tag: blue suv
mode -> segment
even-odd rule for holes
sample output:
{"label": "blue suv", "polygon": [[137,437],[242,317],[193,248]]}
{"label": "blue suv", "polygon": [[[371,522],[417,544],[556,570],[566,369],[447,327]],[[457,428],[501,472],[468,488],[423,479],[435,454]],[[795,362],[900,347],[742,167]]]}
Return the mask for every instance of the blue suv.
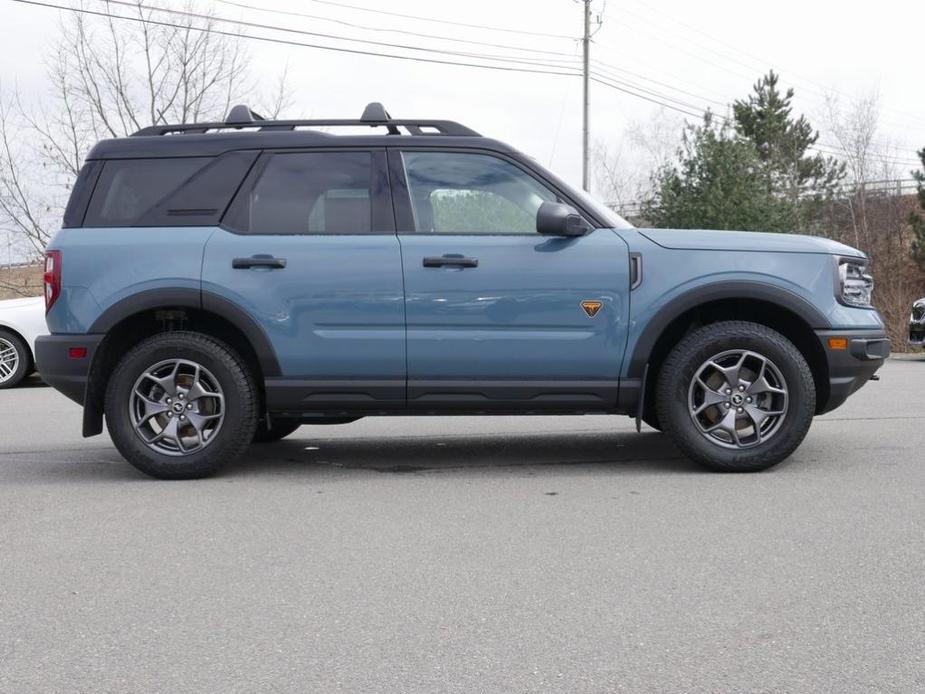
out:
{"label": "blue suv", "polygon": [[129,462],[161,479],[210,475],[253,442],[279,440],[303,424],[341,424],[371,415],[626,414],[663,431],[693,460],[720,471],[755,471],[774,465],[795,451],[815,415],[835,409],[873,376],[890,352],[882,319],[870,305],[872,284],[863,252],[820,238],[781,234],[637,229],[511,147],[450,121],[392,119],[379,104],[370,104],[360,120],[268,121],[238,105],[223,122],[157,126],[94,146],[76,182],[60,230],[47,250],[45,283],[49,334],[37,343],[38,368],[49,383],[84,407],[83,435],[100,434],[105,420],[114,443]]}

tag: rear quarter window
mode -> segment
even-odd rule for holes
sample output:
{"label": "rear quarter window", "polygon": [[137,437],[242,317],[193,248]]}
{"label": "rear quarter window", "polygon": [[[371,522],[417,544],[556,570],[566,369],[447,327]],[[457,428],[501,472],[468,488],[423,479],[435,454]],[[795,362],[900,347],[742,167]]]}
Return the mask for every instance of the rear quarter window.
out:
{"label": "rear quarter window", "polygon": [[161,158],[118,160],[109,160],[104,163],[88,207],[83,226],[89,227],[144,226],[204,226],[218,224],[231,199],[256,158],[257,152],[233,152],[217,157]]}
{"label": "rear quarter window", "polygon": [[87,208],[103,163],[97,160],[86,162],[80,170],[72,188],[64,215],[62,227],[67,228],[78,227],[82,225]]}

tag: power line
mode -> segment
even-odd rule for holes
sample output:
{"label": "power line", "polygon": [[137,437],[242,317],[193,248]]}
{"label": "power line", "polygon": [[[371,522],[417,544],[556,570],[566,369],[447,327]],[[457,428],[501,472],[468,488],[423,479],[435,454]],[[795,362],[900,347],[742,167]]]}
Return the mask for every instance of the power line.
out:
{"label": "power line", "polygon": [[[885,160],[898,165],[918,165],[918,162],[908,159],[879,151],[871,151],[870,156],[875,159]],[[814,145],[814,148],[824,153],[828,153],[837,156],[846,157],[850,156],[840,146],[823,143]]]}
{"label": "power line", "polygon": [[[657,91],[650,87],[636,83],[614,75],[610,72],[597,69],[592,69],[592,74],[599,77],[614,83],[655,97],[673,102],[683,107],[702,112],[706,110],[698,105]],[[721,107],[725,108],[729,105],[716,101],[715,103]],[[694,95],[690,94],[696,98],[701,98]]]}
{"label": "power line", "polygon": [[[459,57],[489,60],[501,60],[517,63],[557,69],[565,69],[571,66],[551,64],[532,58],[486,54],[430,48],[405,44],[398,44],[367,39],[353,38],[335,34],[310,31],[275,25],[239,20],[229,19],[216,15],[206,14],[147,5],[142,2],[135,2],[128,0],[100,0],[107,5],[119,5],[133,9],[164,13],[209,22],[218,22],[244,27],[344,41],[389,48],[441,54]],[[561,63],[567,62],[551,59]]]}
{"label": "power line", "polygon": [[[592,72],[592,80],[610,88],[693,118],[703,119],[704,113],[697,105],[682,101],[668,95],[626,82],[616,82],[599,73]],[[840,159],[846,159],[848,154],[834,146],[819,144],[815,144],[806,148],[810,151]],[[882,152],[872,152],[871,157],[899,165],[919,165],[916,162]],[[728,125],[735,125],[733,120],[711,111],[712,118]]]}
{"label": "power line", "polygon": [[[637,4],[655,12],[675,23],[699,33],[715,42],[725,46],[735,52],[750,58],[758,63],[767,64],[767,61],[753,54],[739,48],[710,34],[703,30],[668,14],[640,0],[634,0]],[[839,94],[848,98],[852,98],[850,95],[808,77],[800,75],[789,69],[789,73],[806,82],[822,89]],[[892,112],[907,118],[920,125],[925,125],[920,119],[919,115],[894,108],[886,107]],[[817,92],[824,96],[825,92]]]}
{"label": "power line", "polygon": [[239,8],[278,15],[292,16],[324,21],[366,31],[401,34],[422,38],[511,50],[545,55],[573,57],[573,54],[561,51],[553,51],[534,48],[451,37],[444,35],[432,34],[393,28],[370,26],[330,17],[288,10],[283,10],[256,6],[231,0],[213,0],[222,4]]}
{"label": "power line", "polygon": [[[659,92],[640,84],[632,82],[616,76],[609,70],[598,69],[597,75],[619,85],[638,91],[664,101],[672,102],[682,108],[673,107],[669,104],[661,104],[666,107],[686,115],[696,116],[698,111],[702,114],[705,109],[696,104]],[[900,165],[918,165],[918,160],[912,159],[881,151],[874,151],[871,156]],[[660,84],[671,90],[708,102],[724,107],[730,105],[707,97],[700,95],[639,75],[641,79]],[[843,157],[848,156],[836,145],[822,144],[813,145],[812,149],[821,153]],[[715,117],[730,125],[734,121],[714,113]],[[638,97],[638,94],[628,91],[628,93]],[[608,86],[615,87],[614,83]]]}
{"label": "power line", "polygon": [[[703,118],[703,112],[690,111],[666,102],[671,98],[662,95],[661,99],[648,96],[616,84],[602,77],[592,73],[590,80],[615,90],[664,107],[691,117],[699,118]],[[715,116],[723,120],[728,120],[720,116]]]}
{"label": "power line", "polygon": [[[181,25],[139,16],[127,16],[54,4],[37,0],[11,0],[24,4],[102,17],[215,34],[258,41],[360,55],[436,64],[558,76],[576,76],[580,74],[567,66],[551,65],[510,57],[463,53],[457,55],[488,61],[509,61],[530,66],[526,67],[445,60],[368,51],[351,48],[316,44],[190,25]],[[589,80],[630,96],[655,104],[690,117],[699,119],[703,117],[703,109],[691,103],[643,86],[617,78],[605,72],[594,71],[589,76]],[[159,11],[190,17],[285,31],[285,28],[239,22],[198,14],[160,8],[150,8]],[[822,153],[844,157],[844,152],[819,144],[811,149]],[[879,158],[916,166],[918,162],[879,153]],[[108,0],[108,4],[117,4],[143,9],[147,6],[120,0]],[[309,32],[296,32],[322,36],[338,40],[357,41],[361,40]],[[714,118],[729,125],[731,120],[715,113]],[[420,47],[408,47],[415,50],[428,51],[433,50]],[[395,48],[405,48],[399,44],[383,44]],[[383,42],[369,42],[379,46]],[[697,97],[691,91],[686,94]]]}
{"label": "power line", "polygon": [[18,3],[113,19],[117,19],[171,28],[208,33],[239,39],[246,39],[270,43],[310,48],[356,55],[387,58],[407,61],[476,68],[513,72],[562,76],[577,76],[577,72],[536,69],[524,67],[514,67],[502,65],[455,61],[382,53],[351,48],[330,46],[228,31],[209,27],[198,27],[190,25],[181,25],[156,19],[118,15],[105,12],[54,4],[37,0],[10,0]]}
{"label": "power line", "polygon": [[522,30],[459,22],[399,13],[390,11],[368,8],[330,0],[310,0],[316,3],[373,13],[421,21],[478,29],[539,37],[565,39],[572,41],[574,37],[566,35]]}
{"label": "power line", "polygon": [[[699,44],[700,48],[709,52],[725,61],[731,62],[747,70],[767,70],[772,63],[751,53],[742,50],[693,25],[685,22],[639,0],[635,0],[638,5],[665,18],[671,22],[689,30],[696,32],[713,42],[727,47],[732,51],[748,58],[753,64],[750,65],[737,59],[726,52],[721,52],[707,45]],[[825,100],[831,92],[850,98],[850,95],[804,76],[798,74],[791,70],[786,70],[798,85],[800,80],[812,86],[803,85],[800,88]],[[716,63],[694,52],[675,45],[676,49],[708,64],[740,77],[754,79],[740,72],[730,69],[728,65]],[[925,127],[920,117],[897,109],[887,108],[902,119],[898,121],[895,116],[889,119],[896,124],[913,124],[918,128]],[[627,13],[641,22],[642,30],[664,41],[664,32],[655,32],[650,28],[651,20],[621,5],[621,12]],[[753,63],[758,63],[762,67],[758,68]]]}
{"label": "power line", "polygon": [[618,72],[627,74],[643,80],[669,89],[719,106],[725,108],[729,106],[729,102],[710,98],[672,85],[623,68],[616,67],[602,61],[597,60],[593,62],[601,73],[615,80],[626,80],[614,73]]}

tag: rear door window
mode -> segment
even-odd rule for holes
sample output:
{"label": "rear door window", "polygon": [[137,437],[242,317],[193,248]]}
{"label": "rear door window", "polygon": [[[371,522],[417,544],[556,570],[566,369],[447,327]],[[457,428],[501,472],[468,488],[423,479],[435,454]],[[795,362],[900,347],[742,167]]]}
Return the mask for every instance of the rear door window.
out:
{"label": "rear door window", "polygon": [[383,166],[374,162],[374,153],[369,151],[285,152],[270,154],[265,166],[249,190],[241,190],[224,224],[243,233],[295,235],[322,234],[360,234],[386,230],[381,223],[384,210],[382,203],[389,201],[381,172]]}

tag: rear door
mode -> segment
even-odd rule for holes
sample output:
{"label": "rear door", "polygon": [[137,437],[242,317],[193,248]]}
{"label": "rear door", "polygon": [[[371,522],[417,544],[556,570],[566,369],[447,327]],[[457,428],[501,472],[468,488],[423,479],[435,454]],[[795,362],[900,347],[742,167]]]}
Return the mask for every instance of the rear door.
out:
{"label": "rear door", "polygon": [[210,239],[205,250],[202,278],[203,302],[226,300],[245,310],[267,335],[279,361],[281,374],[266,380],[271,409],[329,411],[399,407],[405,404],[405,354],[402,268],[391,205],[385,151],[373,149],[332,149],[326,150],[264,152],[245,181],[216,233]]}
{"label": "rear door", "polygon": [[543,237],[536,232],[536,212],[543,200],[566,200],[561,192],[514,159],[489,151],[432,151],[410,148],[390,150],[389,159],[403,261],[406,297],[409,406],[426,410],[609,410],[616,404],[619,372],[626,339],[630,279],[628,246],[612,229],[598,229],[581,238]]}

